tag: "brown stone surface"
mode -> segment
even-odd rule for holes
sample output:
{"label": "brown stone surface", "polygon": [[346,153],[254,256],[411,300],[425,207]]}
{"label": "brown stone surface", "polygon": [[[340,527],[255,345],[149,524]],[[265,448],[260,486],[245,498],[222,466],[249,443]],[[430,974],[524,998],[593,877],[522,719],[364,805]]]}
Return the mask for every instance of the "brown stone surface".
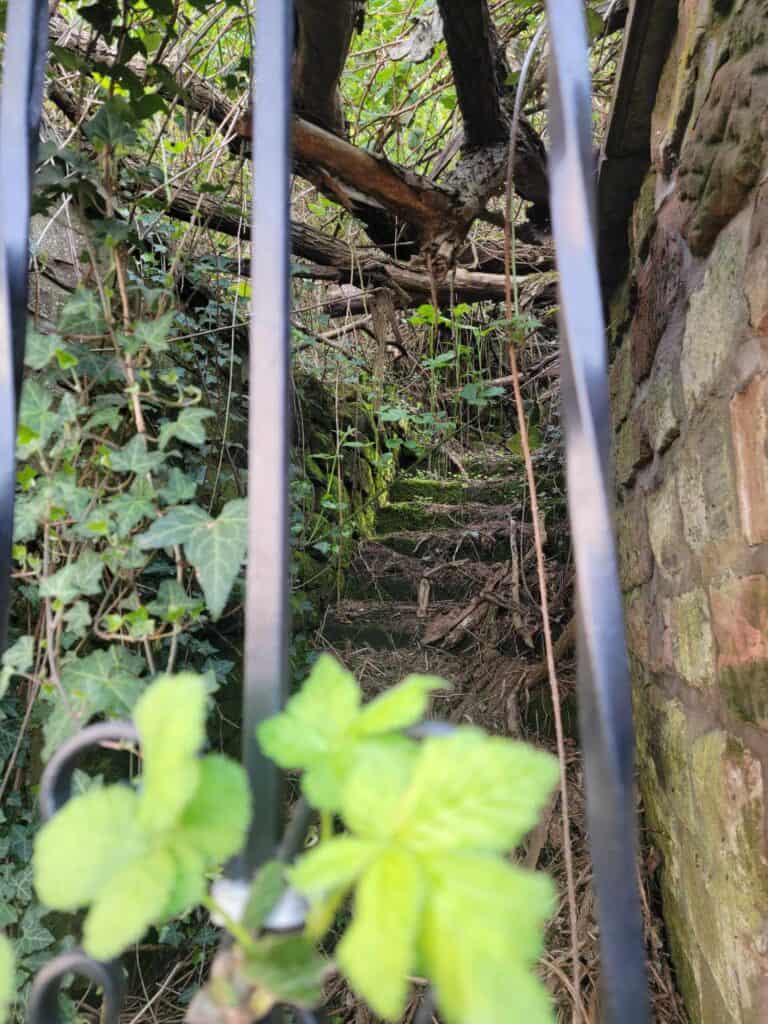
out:
{"label": "brown stone surface", "polygon": [[675,234],[665,230],[660,226],[651,243],[648,257],[637,273],[637,304],[633,323],[630,334],[632,370],[633,378],[637,383],[650,373],[659,341],[677,302],[682,293],[681,267],[682,263],[679,241]]}
{"label": "brown stone surface", "polygon": [[738,495],[742,527],[745,538],[750,545],[768,542],[768,376],[759,375],[753,378],[745,390],[736,394],[731,403],[731,423],[737,475]]}
{"label": "brown stone surface", "polygon": [[[713,629],[717,645],[717,665],[718,669],[747,666],[757,661],[768,663],[768,579],[764,576],[753,576],[737,579],[712,589],[710,594]],[[760,685],[768,686],[768,677]]]}
{"label": "brown stone surface", "polygon": [[638,586],[651,578],[653,562],[645,507],[642,494],[628,495],[616,511],[620,571],[622,587],[626,589]]}

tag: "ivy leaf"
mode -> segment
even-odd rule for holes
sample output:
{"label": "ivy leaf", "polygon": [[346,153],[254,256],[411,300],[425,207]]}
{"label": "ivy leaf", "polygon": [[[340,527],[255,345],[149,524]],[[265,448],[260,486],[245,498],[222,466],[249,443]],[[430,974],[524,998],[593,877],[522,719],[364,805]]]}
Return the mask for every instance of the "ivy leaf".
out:
{"label": "ivy leaf", "polygon": [[62,340],[57,334],[43,334],[33,329],[29,329],[27,334],[24,359],[25,365],[34,370],[41,370],[53,359],[58,349],[66,349]]}
{"label": "ivy leaf", "polygon": [[210,521],[207,513],[197,505],[182,505],[168,510],[164,515],[156,520],[150,527],[148,531],[136,539],[140,549],[145,550],[168,548],[186,543],[198,527],[204,527]]}
{"label": "ivy leaf", "polygon": [[[403,850],[389,849],[380,856],[366,873],[356,890],[354,919],[337,948],[337,961],[352,985],[378,1015],[390,1020],[399,1019],[404,1011],[408,989],[408,975],[413,972],[417,961],[417,942],[426,888],[420,865],[414,856]],[[457,917],[452,925],[461,927],[461,919]],[[450,931],[445,938],[450,942]]]}
{"label": "ivy leaf", "polygon": [[488,737],[474,729],[462,729],[450,736],[429,739],[424,742],[411,784],[404,798],[398,833],[411,848],[433,851],[455,849],[504,852],[516,846],[534,825],[559,776],[558,762],[552,755],[524,744],[499,737]]}
{"label": "ivy leaf", "polygon": [[159,676],[137,702],[133,718],[141,740],[144,761],[139,816],[142,825],[151,831],[161,830],[176,822],[183,808],[189,803],[198,787],[201,777],[197,754],[203,744],[206,702],[205,688],[199,677],[189,672],[174,676]]}
{"label": "ivy leaf", "polygon": [[110,881],[114,873],[146,853],[148,846],[147,834],[139,827],[137,820],[138,797],[134,791],[122,785],[92,789],[68,802],[36,835],[34,850],[34,883],[40,900],[52,910],[73,911],[95,900]]}
{"label": "ivy leaf", "polygon": [[132,336],[120,335],[121,344],[129,354],[134,354],[145,347],[155,354],[167,351],[169,346],[168,337],[171,326],[175,317],[175,311],[171,311],[151,321],[143,321],[136,324]]}
{"label": "ivy leaf", "polygon": [[19,414],[19,455],[22,460],[27,458],[32,454],[43,449],[61,423],[60,415],[52,408],[53,398],[52,392],[35,379],[25,381],[22,391]]}
{"label": "ivy leaf", "polygon": [[277,1004],[282,1003],[306,1009],[316,1006],[321,1001],[323,981],[328,968],[327,962],[316,950],[312,941],[302,935],[269,936],[260,940],[254,950],[249,950],[246,956],[244,971],[245,977],[257,990],[249,996],[249,1007],[255,1018],[261,1020]]}
{"label": "ivy leaf", "polygon": [[138,475],[143,475],[155,471],[164,461],[166,457],[158,452],[149,452],[146,436],[142,434],[137,434],[122,448],[110,453],[110,467],[117,472],[134,473]]}
{"label": "ivy leaf", "polygon": [[201,611],[203,607],[202,599],[188,596],[183,586],[175,579],[162,581],[158,589],[157,598],[147,606],[149,611],[164,621],[172,624],[180,622],[186,614],[193,616]]}
{"label": "ivy leaf", "polygon": [[84,135],[99,148],[106,148],[113,150],[119,147],[127,148],[137,143],[137,136],[134,126],[135,119],[130,106],[124,98],[117,96],[111,96],[100,108],[94,117],[87,122],[84,128]]}
{"label": "ivy leaf", "polygon": [[104,566],[99,554],[92,550],[86,550],[79,558],[40,582],[39,596],[53,598],[67,605],[82,595],[93,596],[101,592],[101,582]]}
{"label": "ivy leaf", "polygon": [[241,765],[222,755],[210,754],[199,761],[199,779],[197,787],[179,819],[178,832],[180,839],[203,854],[207,866],[220,863],[238,851],[244,842],[250,818],[250,797],[247,777]]}
{"label": "ivy leaf", "polygon": [[106,327],[101,303],[96,293],[79,287],[66,302],[60,314],[58,324],[60,332],[64,335],[78,335],[99,336],[105,333]]}
{"label": "ivy leaf", "polygon": [[153,524],[147,532],[137,539],[141,550],[169,547],[182,544],[187,557],[194,567],[205,597],[207,606],[214,621],[221,615],[245,555],[247,544],[247,502],[241,498],[226,503],[218,518],[214,519],[196,505],[180,506],[171,509]]}
{"label": "ivy leaf", "polygon": [[28,634],[18,638],[12,646],[6,650],[2,657],[2,666],[0,670],[0,697],[4,696],[7,691],[11,678],[16,674],[28,672],[34,666],[34,638]]}
{"label": "ivy leaf", "polygon": [[186,475],[176,467],[171,467],[167,482],[158,492],[160,498],[167,505],[175,505],[190,501],[195,496],[197,489],[197,484],[194,479]]}
{"label": "ivy leaf", "polygon": [[194,566],[213,620],[218,619],[223,611],[233,585],[244,559],[247,547],[247,502],[243,499],[236,499],[227,503],[217,519],[211,519],[204,525],[198,526],[185,543],[185,553]]}
{"label": "ivy leaf", "polygon": [[195,407],[182,409],[177,419],[163,424],[160,429],[159,436],[159,446],[161,450],[165,449],[170,440],[174,438],[195,446],[202,446],[206,440],[206,433],[203,422],[215,414],[210,410]]}
{"label": "ivy leaf", "polygon": [[170,899],[176,874],[173,858],[166,850],[160,849],[134,861],[115,873],[86,917],[83,935],[83,947],[88,954],[99,960],[109,960],[120,954],[126,947],[139,940],[150,925],[161,916]]}
{"label": "ivy leaf", "polygon": [[64,615],[64,622],[68,633],[72,634],[76,638],[81,639],[86,636],[89,629],[92,623],[92,618],[88,604],[84,601],[76,601]]}
{"label": "ivy leaf", "polygon": [[0,1022],[5,1022],[8,1016],[9,1009],[15,998],[15,959],[12,945],[5,935],[0,935]]}
{"label": "ivy leaf", "polygon": [[15,944],[15,950],[16,956],[19,960],[28,958],[32,954],[37,953],[50,947],[55,940],[50,930],[43,924],[41,919],[49,912],[38,905],[32,905],[27,907],[18,926],[18,934]]}
{"label": "ivy leaf", "polygon": [[114,497],[106,504],[105,511],[110,516],[114,516],[118,537],[126,537],[142,520],[154,517],[156,509],[149,492],[150,488],[146,480],[138,478],[129,490]]}

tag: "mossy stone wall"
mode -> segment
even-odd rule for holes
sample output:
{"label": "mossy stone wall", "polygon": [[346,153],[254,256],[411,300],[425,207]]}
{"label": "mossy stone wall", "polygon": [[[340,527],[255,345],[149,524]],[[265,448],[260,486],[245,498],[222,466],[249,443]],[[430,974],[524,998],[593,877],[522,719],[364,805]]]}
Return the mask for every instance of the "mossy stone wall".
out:
{"label": "mossy stone wall", "polygon": [[636,202],[630,226],[631,264],[628,279],[614,294],[610,311],[618,530],[637,723],[639,776],[650,840],[659,854],[664,914],[680,984],[693,1024],[764,1024],[768,1019],[768,849],[764,790],[768,750],[768,1],[680,0],[676,37],[662,75],[652,121],[651,167]]}

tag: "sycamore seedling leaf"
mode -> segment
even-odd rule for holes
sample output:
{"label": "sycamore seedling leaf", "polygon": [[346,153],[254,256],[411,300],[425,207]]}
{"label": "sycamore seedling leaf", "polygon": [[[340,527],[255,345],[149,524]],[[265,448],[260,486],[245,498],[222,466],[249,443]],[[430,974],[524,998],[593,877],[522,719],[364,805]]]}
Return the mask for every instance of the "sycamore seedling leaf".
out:
{"label": "sycamore seedling leaf", "polygon": [[427,708],[430,692],[448,684],[432,676],[412,676],[361,709],[362,694],[354,677],[329,655],[323,654],[318,659],[301,691],[288,701],[284,712],[264,722],[259,728],[258,736],[263,752],[285,769],[303,769],[302,788],[309,802],[323,811],[340,810],[344,785],[354,768],[357,756],[372,740],[376,746],[387,740],[399,748],[410,743],[397,732],[421,720]]}
{"label": "sycamore seedling leaf", "polygon": [[353,771],[342,785],[341,815],[351,834],[329,839],[301,858],[289,872],[289,881],[317,908],[339,900],[355,886],[354,919],[337,948],[338,963],[354,988],[382,1018],[397,1020],[405,1009],[409,976],[418,970],[434,981],[443,1017],[450,1024],[482,1024],[498,1018],[502,1006],[505,1019],[524,1019],[531,1024],[552,1024],[552,1010],[548,996],[531,969],[541,950],[543,924],[555,906],[553,888],[547,877],[514,867],[502,856],[519,843],[534,823],[559,776],[556,758],[513,740],[487,736],[472,727],[429,739],[417,747],[366,742],[358,749]]}
{"label": "sycamore seedling leaf", "polygon": [[12,943],[5,935],[0,935],[0,1024],[5,1024],[11,1004],[15,998],[15,960]]}
{"label": "sycamore seedling leaf", "polygon": [[71,911],[88,906],[84,927],[84,949],[97,959],[111,959],[142,937],[145,930],[189,909],[204,900],[207,873],[242,848],[250,817],[250,800],[245,773],[240,765],[219,754],[199,756],[205,737],[206,685],[202,677],[187,673],[176,676],[161,676],[149,686],[137,702],[133,713],[142,748],[142,773],[135,788],[126,785],[96,786],[73,798],[41,829],[36,838],[33,860],[35,884],[40,899],[49,909]]}

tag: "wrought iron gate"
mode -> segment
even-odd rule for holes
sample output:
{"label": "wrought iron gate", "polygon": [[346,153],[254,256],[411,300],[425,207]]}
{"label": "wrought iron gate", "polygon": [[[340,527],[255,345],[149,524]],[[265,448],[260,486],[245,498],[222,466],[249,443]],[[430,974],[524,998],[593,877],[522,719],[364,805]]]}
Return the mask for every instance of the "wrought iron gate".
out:
{"label": "wrought iron gate", "polygon": [[[611,510],[607,361],[596,254],[594,184],[591,151],[591,93],[583,6],[570,0],[547,0],[550,47],[550,156],[551,203],[560,287],[563,415],[566,431],[569,507],[577,570],[580,711],[592,852],[601,934],[605,1020],[611,1024],[640,1024],[648,1020],[642,925],[636,883],[632,728],[629,681]],[[250,343],[249,541],[243,718],[244,760],[256,799],[251,833],[233,874],[246,881],[280,843],[282,805],[280,772],[259,750],[254,736],[257,723],[280,709],[285,699],[288,631],[288,337],[291,7],[285,0],[258,0],[255,56],[252,236],[270,256],[253,265]],[[46,50],[48,6],[45,0],[9,0],[0,113],[0,614],[0,652],[6,648],[15,478],[14,449],[26,325],[28,247],[31,175],[38,139]],[[59,984],[72,971],[87,977],[104,989],[104,1024],[117,1022],[122,977],[117,963],[99,964],[77,951],[53,960],[36,978],[28,1011],[33,1024],[56,1024]],[[83,751],[107,739],[137,739],[131,725],[107,723],[86,728],[51,759],[41,794],[42,815],[47,818],[68,798],[71,775]],[[294,820],[283,844],[300,843],[306,820]]]}

